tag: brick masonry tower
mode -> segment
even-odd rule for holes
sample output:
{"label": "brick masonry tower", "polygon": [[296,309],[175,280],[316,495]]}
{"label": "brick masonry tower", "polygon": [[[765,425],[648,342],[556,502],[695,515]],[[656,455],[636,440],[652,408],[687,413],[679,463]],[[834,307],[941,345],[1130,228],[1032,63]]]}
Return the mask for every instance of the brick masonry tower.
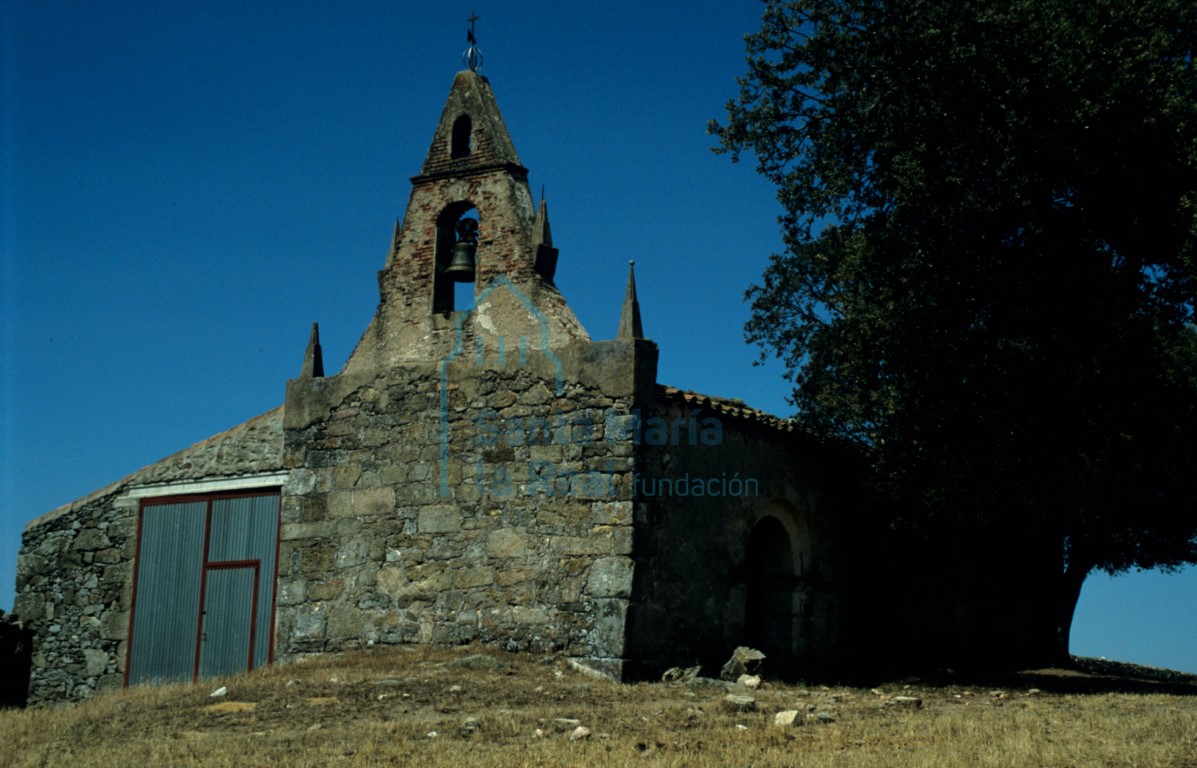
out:
{"label": "brick masonry tower", "polygon": [[[534,210],[527,180],[528,170],[522,166],[486,77],[469,70],[457,73],[421,171],[412,180],[412,190],[404,219],[397,229],[384,269],[379,273],[380,303],[375,317],[346,366],[347,372],[390,366],[402,360],[441,359],[452,350],[456,333],[468,344],[480,334],[493,337],[501,324],[514,339],[512,323],[526,325],[528,344],[537,349],[546,341],[551,348],[590,338],[553,284],[557,252],[552,246],[545,204]],[[477,221],[476,266],[473,282],[474,311],[455,318],[454,313],[472,308],[454,306],[453,280],[447,273],[458,237],[457,224],[468,217]],[[494,290],[496,277],[519,292],[522,302],[508,290]],[[491,349],[498,338],[486,338],[483,343]],[[536,315],[520,304],[536,306]]]}

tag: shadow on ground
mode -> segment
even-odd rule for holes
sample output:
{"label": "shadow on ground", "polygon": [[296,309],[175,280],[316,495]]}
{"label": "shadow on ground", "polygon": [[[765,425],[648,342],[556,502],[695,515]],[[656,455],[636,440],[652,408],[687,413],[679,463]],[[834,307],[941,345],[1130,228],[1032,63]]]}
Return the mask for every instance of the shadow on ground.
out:
{"label": "shadow on ground", "polygon": [[1197,696],[1197,675],[1129,663],[1074,656],[1069,666],[1000,673],[958,673],[948,670],[918,676],[916,681],[927,685],[1026,690],[1034,688],[1047,692],[1068,694],[1145,693]]}

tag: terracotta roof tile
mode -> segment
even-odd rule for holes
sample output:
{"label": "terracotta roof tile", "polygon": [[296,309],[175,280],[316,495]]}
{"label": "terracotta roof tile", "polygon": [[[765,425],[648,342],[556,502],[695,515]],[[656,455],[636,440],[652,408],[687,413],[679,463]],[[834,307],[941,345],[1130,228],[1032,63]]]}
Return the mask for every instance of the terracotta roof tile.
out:
{"label": "terracotta roof tile", "polygon": [[743,400],[707,395],[666,385],[657,384],[656,392],[659,399],[683,404],[692,407],[702,407],[727,416],[753,423],[783,432],[797,432],[801,430],[794,419],[781,418],[767,412],[750,407]]}

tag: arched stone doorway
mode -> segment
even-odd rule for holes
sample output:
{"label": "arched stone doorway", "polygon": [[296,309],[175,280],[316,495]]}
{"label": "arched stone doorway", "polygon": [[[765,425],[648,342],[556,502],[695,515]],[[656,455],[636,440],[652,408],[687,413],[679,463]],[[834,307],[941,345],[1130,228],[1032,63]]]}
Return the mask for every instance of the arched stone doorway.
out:
{"label": "arched stone doorway", "polygon": [[744,643],[766,654],[768,667],[778,673],[791,667],[794,655],[794,614],[796,578],[795,563],[791,534],[777,518],[766,515],[755,524],[748,538],[745,561],[746,591],[744,635]]}

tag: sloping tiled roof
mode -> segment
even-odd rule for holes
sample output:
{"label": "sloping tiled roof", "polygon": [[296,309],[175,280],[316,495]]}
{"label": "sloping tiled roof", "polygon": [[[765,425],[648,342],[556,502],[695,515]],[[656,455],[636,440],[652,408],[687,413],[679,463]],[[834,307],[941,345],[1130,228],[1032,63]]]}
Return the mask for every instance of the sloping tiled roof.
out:
{"label": "sloping tiled roof", "polygon": [[783,419],[767,412],[750,407],[743,400],[707,395],[666,385],[657,384],[656,391],[658,399],[677,403],[693,408],[707,408],[719,414],[751,423],[782,432],[802,432],[794,419]]}
{"label": "sloping tiled roof", "polygon": [[281,470],[283,463],[283,405],[164,458],[102,488],[32,520],[26,525],[27,529],[46,523],[103,496],[114,494],[139,485],[195,479],[234,477]]}

